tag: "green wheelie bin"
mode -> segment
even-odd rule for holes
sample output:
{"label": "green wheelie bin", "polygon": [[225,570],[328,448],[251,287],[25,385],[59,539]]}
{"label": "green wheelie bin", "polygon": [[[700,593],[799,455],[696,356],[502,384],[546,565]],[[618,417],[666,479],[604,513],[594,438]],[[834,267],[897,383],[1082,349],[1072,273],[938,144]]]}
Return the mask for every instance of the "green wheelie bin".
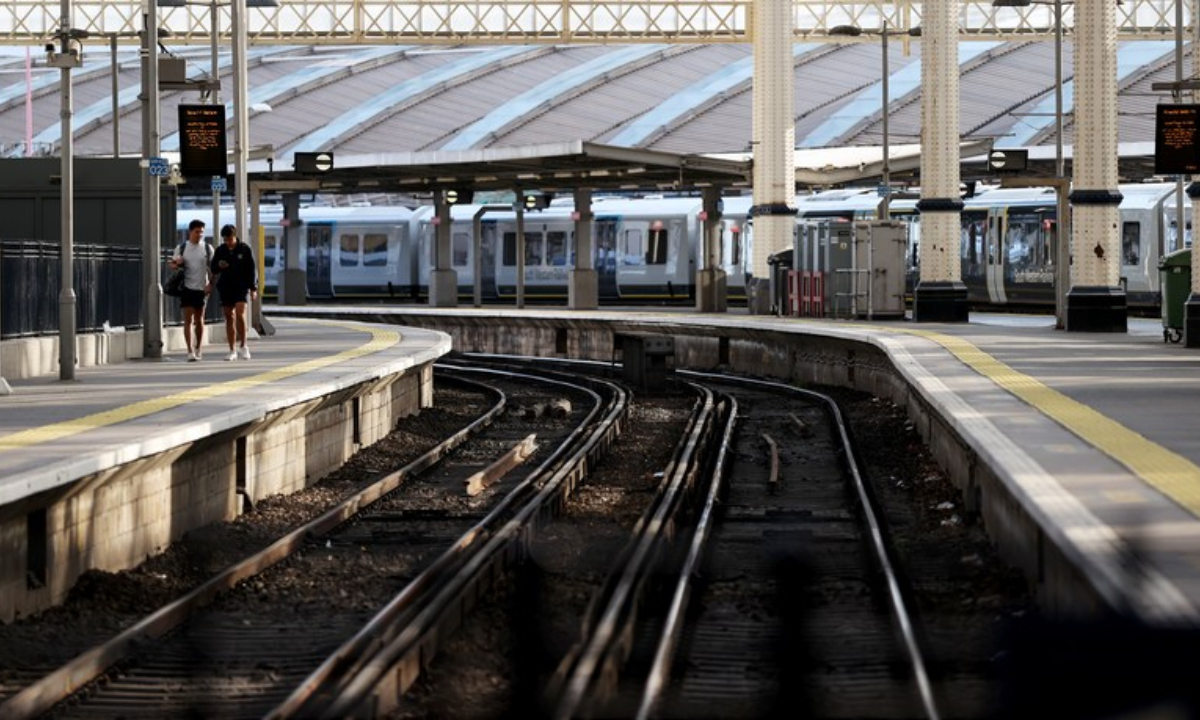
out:
{"label": "green wheelie bin", "polygon": [[1159,264],[1162,320],[1164,328],[1163,334],[1164,342],[1178,343],[1182,340],[1184,323],[1185,305],[1191,291],[1191,248],[1187,248],[1164,255]]}

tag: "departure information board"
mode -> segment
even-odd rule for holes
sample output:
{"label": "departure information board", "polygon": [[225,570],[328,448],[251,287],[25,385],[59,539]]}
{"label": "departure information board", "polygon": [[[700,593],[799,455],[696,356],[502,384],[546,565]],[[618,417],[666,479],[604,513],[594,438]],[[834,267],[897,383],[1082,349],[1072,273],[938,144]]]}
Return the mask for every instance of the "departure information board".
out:
{"label": "departure information board", "polygon": [[185,177],[226,176],[227,170],[225,116],[224,104],[200,105],[181,105],[179,106],[180,172]]}
{"label": "departure information board", "polygon": [[1156,174],[1171,175],[1200,173],[1200,105],[1170,104],[1159,104],[1157,110],[1155,158],[1155,170]]}

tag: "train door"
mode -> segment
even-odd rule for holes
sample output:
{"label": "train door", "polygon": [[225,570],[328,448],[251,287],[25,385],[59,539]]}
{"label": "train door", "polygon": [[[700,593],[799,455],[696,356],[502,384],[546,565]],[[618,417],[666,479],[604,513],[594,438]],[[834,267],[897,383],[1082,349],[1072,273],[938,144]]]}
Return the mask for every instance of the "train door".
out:
{"label": "train door", "polygon": [[619,228],[619,221],[613,218],[607,219],[596,218],[595,227],[595,236],[596,258],[595,267],[598,279],[598,293],[600,298],[613,299],[618,297],[616,277],[617,251],[617,239]]}
{"label": "train door", "polygon": [[727,295],[729,299],[744,301],[745,297],[745,277],[743,273],[744,241],[745,219],[738,217],[722,221],[721,226],[722,247],[721,252],[721,264],[726,273],[727,289]]}
{"label": "train door", "polygon": [[988,221],[988,230],[984,245],[986,253],[986,284],[989,302],[1003,304],[1007,302],[1004,286],[1005,262],[1005,255],[1006,217],[1001,211],[990,215]]}
{"label": "train door", "polygon": [[324,224],[314,223],[307,226],[306,280],[307,284],[307,294],[311,297],[332,297],[333,293],[331,277],[332,257],[332,239],[333,233],[331,224]]}
{"label": "train door", "polygon": [[474,233],[473,222],[464,222],[452,223],[451,244],[451,268],[455,271],[459,294],[464,297],[473,297],[475,281],[474,274]]}

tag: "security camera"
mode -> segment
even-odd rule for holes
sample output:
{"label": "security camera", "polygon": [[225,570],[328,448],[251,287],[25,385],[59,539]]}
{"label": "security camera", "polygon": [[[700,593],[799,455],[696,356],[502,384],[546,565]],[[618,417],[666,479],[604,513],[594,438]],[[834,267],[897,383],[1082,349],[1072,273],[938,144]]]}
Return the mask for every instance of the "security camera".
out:
{"label": "security camera", "polygon": [[171,163],[167,180],[168,185],[177,186],[186,183],[186,179],[182,176],[180,168],[178,164],[172,164]]}

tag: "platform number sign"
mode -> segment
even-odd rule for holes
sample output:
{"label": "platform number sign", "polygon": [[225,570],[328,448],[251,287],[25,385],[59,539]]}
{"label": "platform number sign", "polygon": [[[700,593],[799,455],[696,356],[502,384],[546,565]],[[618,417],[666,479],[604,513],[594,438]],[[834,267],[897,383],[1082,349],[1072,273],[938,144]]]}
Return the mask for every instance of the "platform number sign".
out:
{"label": "platform number sign", "polygon": [[213,176],[211,180],[211,190],[214,192],[225,192],[227,189],[227,182],[225,176]]}
{"label": "platform number sign", "polygon": [[168,160],[162,157],[154,157],[149,159],[148,164],[148,172],[151,177],[168,177],[170,173],[170,168]]}
{"label": "platform number sign", "polygon": [[1022,149],[997,149],[992,150],[988,156],[988,167],[992,172],[1001,173],[1015,173],[1024,172],[1028,166],[1028,150]]}
{"label": "platform number sign", "polygon": [[334,167],[334,157],[332,152],[295,152],[293,156],[293,168],[297,173],[316,174],[326,173]]}

